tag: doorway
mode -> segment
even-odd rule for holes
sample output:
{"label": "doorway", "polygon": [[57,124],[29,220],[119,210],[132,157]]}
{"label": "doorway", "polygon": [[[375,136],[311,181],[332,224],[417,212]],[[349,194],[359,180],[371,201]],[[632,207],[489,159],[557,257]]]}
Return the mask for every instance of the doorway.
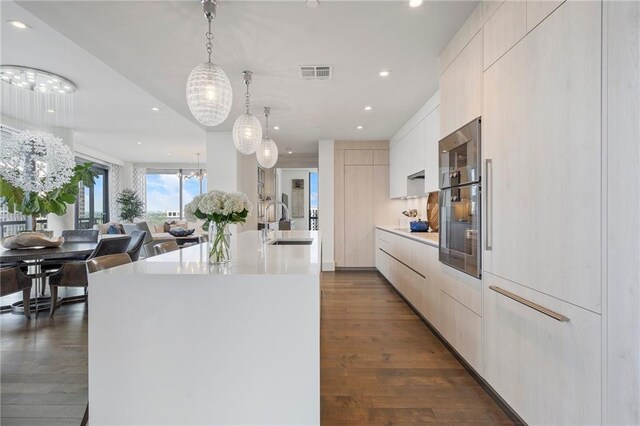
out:
{"label": "doorway", "polygon": [[318,226],[318,172],[317,168],[278,168],[276,171],[276,199],[287,205],[292,221],[291,230],[316,230]]}

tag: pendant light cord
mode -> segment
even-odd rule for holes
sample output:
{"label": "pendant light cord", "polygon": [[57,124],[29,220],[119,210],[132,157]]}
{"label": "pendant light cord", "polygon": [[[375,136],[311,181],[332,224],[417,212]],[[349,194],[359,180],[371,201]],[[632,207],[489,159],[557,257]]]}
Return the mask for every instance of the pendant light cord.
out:
{"label": "pendant light cord", "polygon": [[269,123],[270,107],[265,107],[265,112],[266,122],[265,120],[266,135],[265,139],[269,139]]}
{"label": "pendant light cord", "polygon": [[250,82],[249,80],[245,80],[246,86],[245,102],[246,108],[246,114],[249,114],[250,104],[250,99],[249,88]]}
{"label": "pendant light cord", "polygon": [[211,63],[212,51],[212,46],[213,46],[212,42],[213,38],[212,29],[212,19],[208,17],[208,31],[206,35],[207,40],[206,47],[208,54],[208,63]]}

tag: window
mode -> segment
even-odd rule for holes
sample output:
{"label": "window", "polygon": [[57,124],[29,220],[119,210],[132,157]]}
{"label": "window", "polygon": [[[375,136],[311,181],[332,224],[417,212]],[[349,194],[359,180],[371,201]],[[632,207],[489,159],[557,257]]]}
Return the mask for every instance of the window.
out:
{"label": "window", "polygon": [[[108,170],[100,166],[96,165],[91,169],[97,174],[93,187],[86,187],[80,182],[78,197],[75,208],[76,229],[92,229],[95,225],[109,222],[108,195]],[[85,161],[77,161],[82,164]]]}
{"label": "window", "polygon": [[195,176],[191,176],[197,171],[190,169],[148,169],[146,179],[146,221],[151,224],[159,225],[169,220],[184,219],[184,206],[193,200],[194,197],[206,191],[207,187],[207,178],[203,177],[201,180]]}

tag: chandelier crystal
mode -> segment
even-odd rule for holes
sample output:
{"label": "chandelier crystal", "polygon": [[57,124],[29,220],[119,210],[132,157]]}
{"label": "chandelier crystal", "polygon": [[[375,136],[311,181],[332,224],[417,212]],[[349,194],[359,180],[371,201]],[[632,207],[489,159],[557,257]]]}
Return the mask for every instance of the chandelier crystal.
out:
{"label": "chandelier crystal", "polygon": [[224,70],[211,62],[213,33],[211,32],[212,22],[216,15],[217,4],[215,0],[202,0],[204,14],[208,22],[208,31],[206,35],[207,40],[206,47],[208,55],[208,62],[196,66],[189,75],[186,86],[186,95],[189,108],[194,117],[202,124],[206,126],[217,126],[226,120],[231,109],[233,96],[230,82]]}
{"label": "chandelier crystal", "polygon": [[61,139],[49,133],[26,131],[12,135],[6,141],[3,137],[0,152],[0,175],[9,183],[25,192],[44,193],[50,192],[60,188],[70,181],[74,173],[75,164],[74,155],[70,147],[64,144]]}
{"label": "chandelier crystal", "polygon": [[246,112],[237,118],[233,127],[233,139],[236,149],[243,154],[253,154],[258,148],[262,139],[262,126],[259,120],[249,112],[250,106],[250,101],[249,86],[251,82],[252,71],[244,71],[243,76],[247,88],[245,96]]}
{"label": "chandelier crystal", "polygon": [[265,137],[262,141],[256,153],[258,162],[262,167],[267,168],[272,168],[276,163],[278,159],[278,148],[276,144],[273,140],[269,138],[269,123],[270,107],[265,107],[265,116],[266,120],[265,129]]}

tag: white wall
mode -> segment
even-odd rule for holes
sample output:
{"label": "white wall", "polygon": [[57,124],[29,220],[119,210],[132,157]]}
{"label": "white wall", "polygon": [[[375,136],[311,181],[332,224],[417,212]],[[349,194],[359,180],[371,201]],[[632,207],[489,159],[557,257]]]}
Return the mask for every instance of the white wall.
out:
{"label": "white wall", "polygon": [[238,161],[237,156],[240,155],[234,146],[231,132],[206,132],[206,153],[207,187],[208,190],[220,190],[229,192],[238,190]]}
{"label": "white wall", "polygon": [[319,143],[318,166],[319,216],[319,229],[321,233],[322,245],[322,271],[335,271],[334,248],[334,140],[321,140]]}
{"label": "white wall", "polygon": [[287,194],[288,198],[288,207],[292,215],[292,204],[293,200],[292,193],[292,179],[304,179],[304,217],[292,217],[294,224],[292,229],[299,230],[309,230],[309,207],[310,203],[309,190],[309,173],[318,171],[314,168],[301,168],[299,169],[277,169],[277,186],[278,190],[277,195],[277,201],[282,201],[282,193]]}

